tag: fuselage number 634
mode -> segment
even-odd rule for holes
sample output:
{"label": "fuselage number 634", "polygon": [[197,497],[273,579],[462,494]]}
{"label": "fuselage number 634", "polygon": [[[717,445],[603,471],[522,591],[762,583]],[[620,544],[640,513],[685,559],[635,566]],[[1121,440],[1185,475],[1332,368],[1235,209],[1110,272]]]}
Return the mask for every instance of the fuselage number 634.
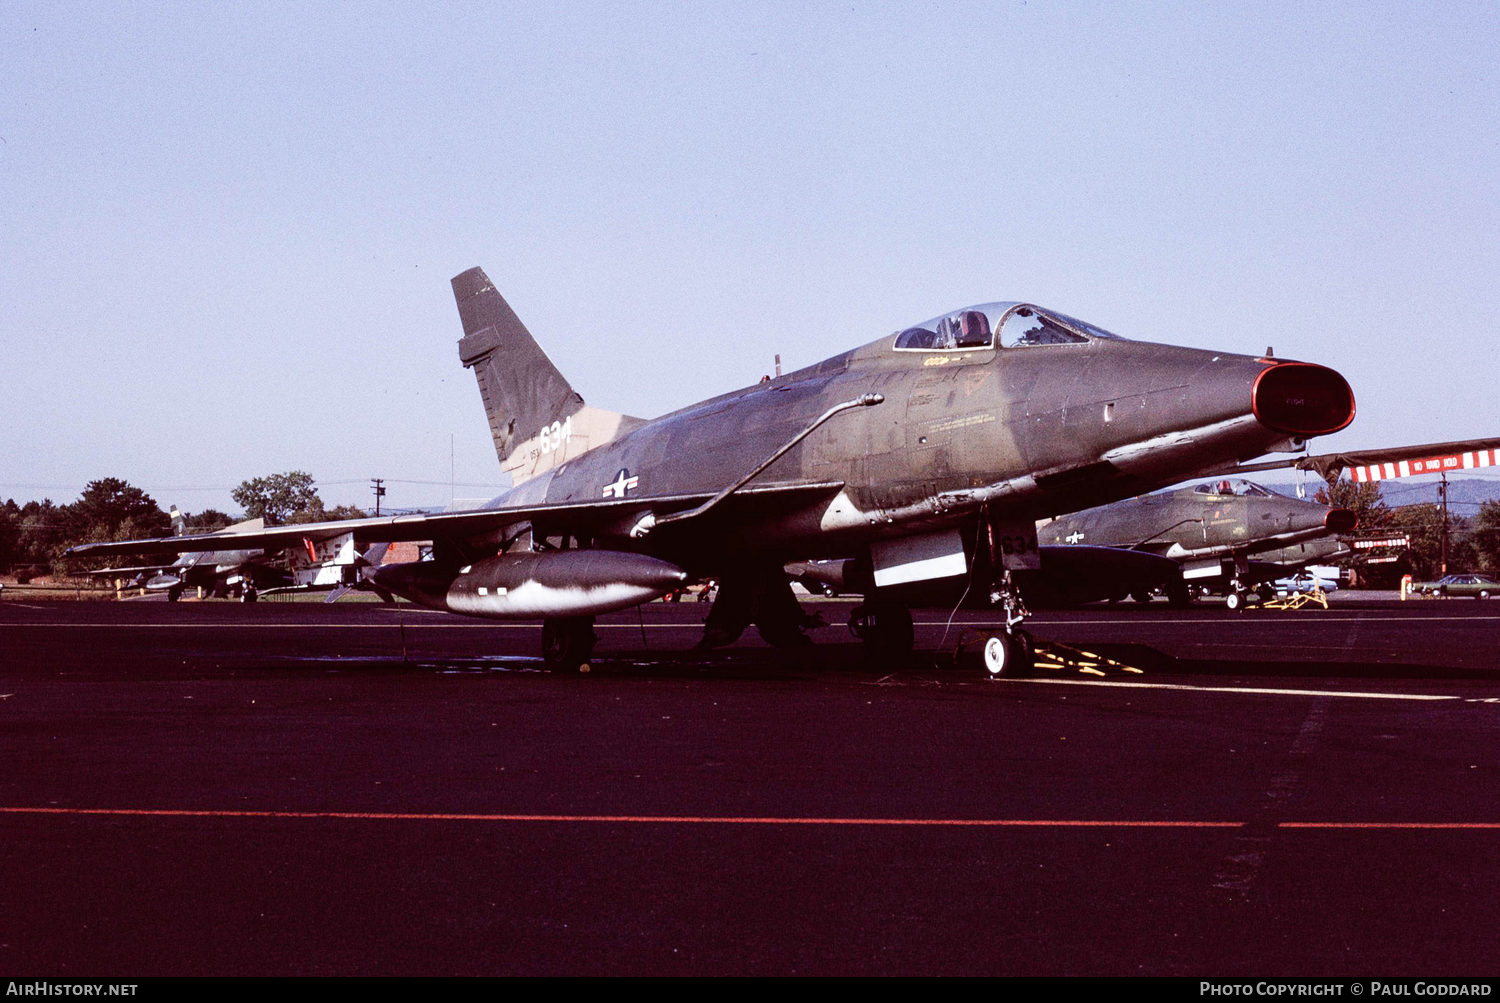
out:
{"label": "fuselage number 634", "polygon": [[995,550],[1001,558],[1003,568],[1010,570],[1039,569],[1040,563],[1037,534],[1033,523],[998,523],[994,528]]}

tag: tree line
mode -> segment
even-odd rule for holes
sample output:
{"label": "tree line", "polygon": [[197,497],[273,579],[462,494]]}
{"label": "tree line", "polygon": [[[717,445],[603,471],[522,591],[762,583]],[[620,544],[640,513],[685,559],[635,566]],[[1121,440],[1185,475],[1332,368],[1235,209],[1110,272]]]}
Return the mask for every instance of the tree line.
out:
{"label": "tree line", "polygon": [[[89,482],[75,503],[59,505],[49,499],[18,504],[13,498],[0,505],[0,567],[20,576],[76,573],[81,569],[62,559],[63,552],[76,544],[172,535],[171,516],[147,493],[119,478],[108,477]],[[317,492],[313,478],[302,470],[247,479],[230,493],[234,501],[244,509],[243,519],[263,518],[268,525],[365,517],[364,510],[351,506],[326,507]],[[183,514],[185,534],[213,532],[235,521],[227,514],[211,508],[197,513]]]}
{"label": "tree line", "polygon": [[[61,555],[75,544],[171,535],[171,518],[148,494],[118,477],[90,481],[76,502],[59,506],[48,499],[18,505],[12,498],[0,506],[0,568],[21,574],[74,573],[81,569],[65,566]],[[1442,510],[1433,502],[1389,508],[1383,499],[1378,484],[1337,481],[1317,492],[1318,502],[1353,509],[1359,517],[1360,535],[1387,533],[1409,537],[1410,547],[1385,569],[1387,577],[1408,573],[1419,579],[1432,579],[1440,574],[1443,528]],[[365,517],[365,511],[353,506],[326,507],[318,494],[312,476],[301,470],[247,479],[230,493],[246,519],[262,518],[269,525]],[[1479,571],[1500,576],[1500,500],[1485,501],[1473,517],[1448,514],[1448,572]],[[230,515],[210,509],[184,516],[186,534],[212,532],[233,523]]]}
{"label": "tree line", "polygon": [[[1409,545],[1392,565],[1390,571],[1396,577],[1409,572],[1416,580],[1431,580],[1441,576],[1444,527],[1443,511],[1437,503],[1427,502],[1390,508],[1383,500],[1378,482],[1356,483],[1340,480],[1319,491],[1315,497],[1318,502],[1351,509],[1358,515],[1360,536],[1387,534],[1408,537]],[[1500,499],[1482,502],[1476,515],[1465,517],[1450,511],[1447,516],[1447,573],[1481,572],[1500,577]]]}

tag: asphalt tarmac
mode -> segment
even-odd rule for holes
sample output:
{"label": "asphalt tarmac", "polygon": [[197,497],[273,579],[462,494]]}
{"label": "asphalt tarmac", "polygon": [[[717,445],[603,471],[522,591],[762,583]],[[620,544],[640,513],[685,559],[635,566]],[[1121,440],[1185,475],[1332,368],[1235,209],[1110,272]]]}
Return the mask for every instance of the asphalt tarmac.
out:
{"label": "asphalt tarmac", "polygon": [[541,672],[538,628],[370,604],[2,602],[0,620],[0,972],[24,978],[216,974],[1093,974],[1426,976],[1500,975],[1500,604],[1464,600],[1360,603],[1295,613],[1119,606],[1037,615],[1029,625],[1038,636],[1120,658],[1144,673],[1049,671],[1032,680],[989,681],[972,660],[944,658],[973,616],[918,612],[918,640],[929,656],[897,667],[872,660],[841,626],[849,604],[808,603],[832,623],[809,649],[770,649],[752,637],[714,656],[686,655],[708,606],[657,604],[602,619],[596,662],[585,676]]}

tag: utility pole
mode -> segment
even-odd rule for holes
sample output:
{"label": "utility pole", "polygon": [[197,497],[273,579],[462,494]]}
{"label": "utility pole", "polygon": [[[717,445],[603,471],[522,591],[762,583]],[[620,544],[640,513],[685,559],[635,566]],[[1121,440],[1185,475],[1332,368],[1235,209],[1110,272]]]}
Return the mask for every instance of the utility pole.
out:
{"label": "utility pole", "polygon": [[385,495],[386,491],[383,485],[383,479],[379,478],[371,478],[375,499],[375,515],[380,516],[380,500]]}
{"label": "utility pole", "polygon": [[1442,508],[1442,517],[1440,561],[1440,577],[1448,575],[1448,545],[1449,535],[1448,512],[1448,484],[1445,470],[1441,475],[1441,480],[1439,490]]}

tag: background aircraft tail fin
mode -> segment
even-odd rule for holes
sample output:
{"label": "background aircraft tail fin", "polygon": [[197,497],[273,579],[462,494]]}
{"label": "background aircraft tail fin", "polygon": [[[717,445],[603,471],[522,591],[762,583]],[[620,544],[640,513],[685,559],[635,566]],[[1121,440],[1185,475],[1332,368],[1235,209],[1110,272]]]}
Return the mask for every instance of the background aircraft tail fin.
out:
{"label": "background aircraft tail fin", "polygon": [[463,365],[474,370],[501,465],[518,485],[573,457],[609,441],[641,421],[588,406],[549,359],[481,268],[473,268],[451,279],[464,333],[458,348]]}

